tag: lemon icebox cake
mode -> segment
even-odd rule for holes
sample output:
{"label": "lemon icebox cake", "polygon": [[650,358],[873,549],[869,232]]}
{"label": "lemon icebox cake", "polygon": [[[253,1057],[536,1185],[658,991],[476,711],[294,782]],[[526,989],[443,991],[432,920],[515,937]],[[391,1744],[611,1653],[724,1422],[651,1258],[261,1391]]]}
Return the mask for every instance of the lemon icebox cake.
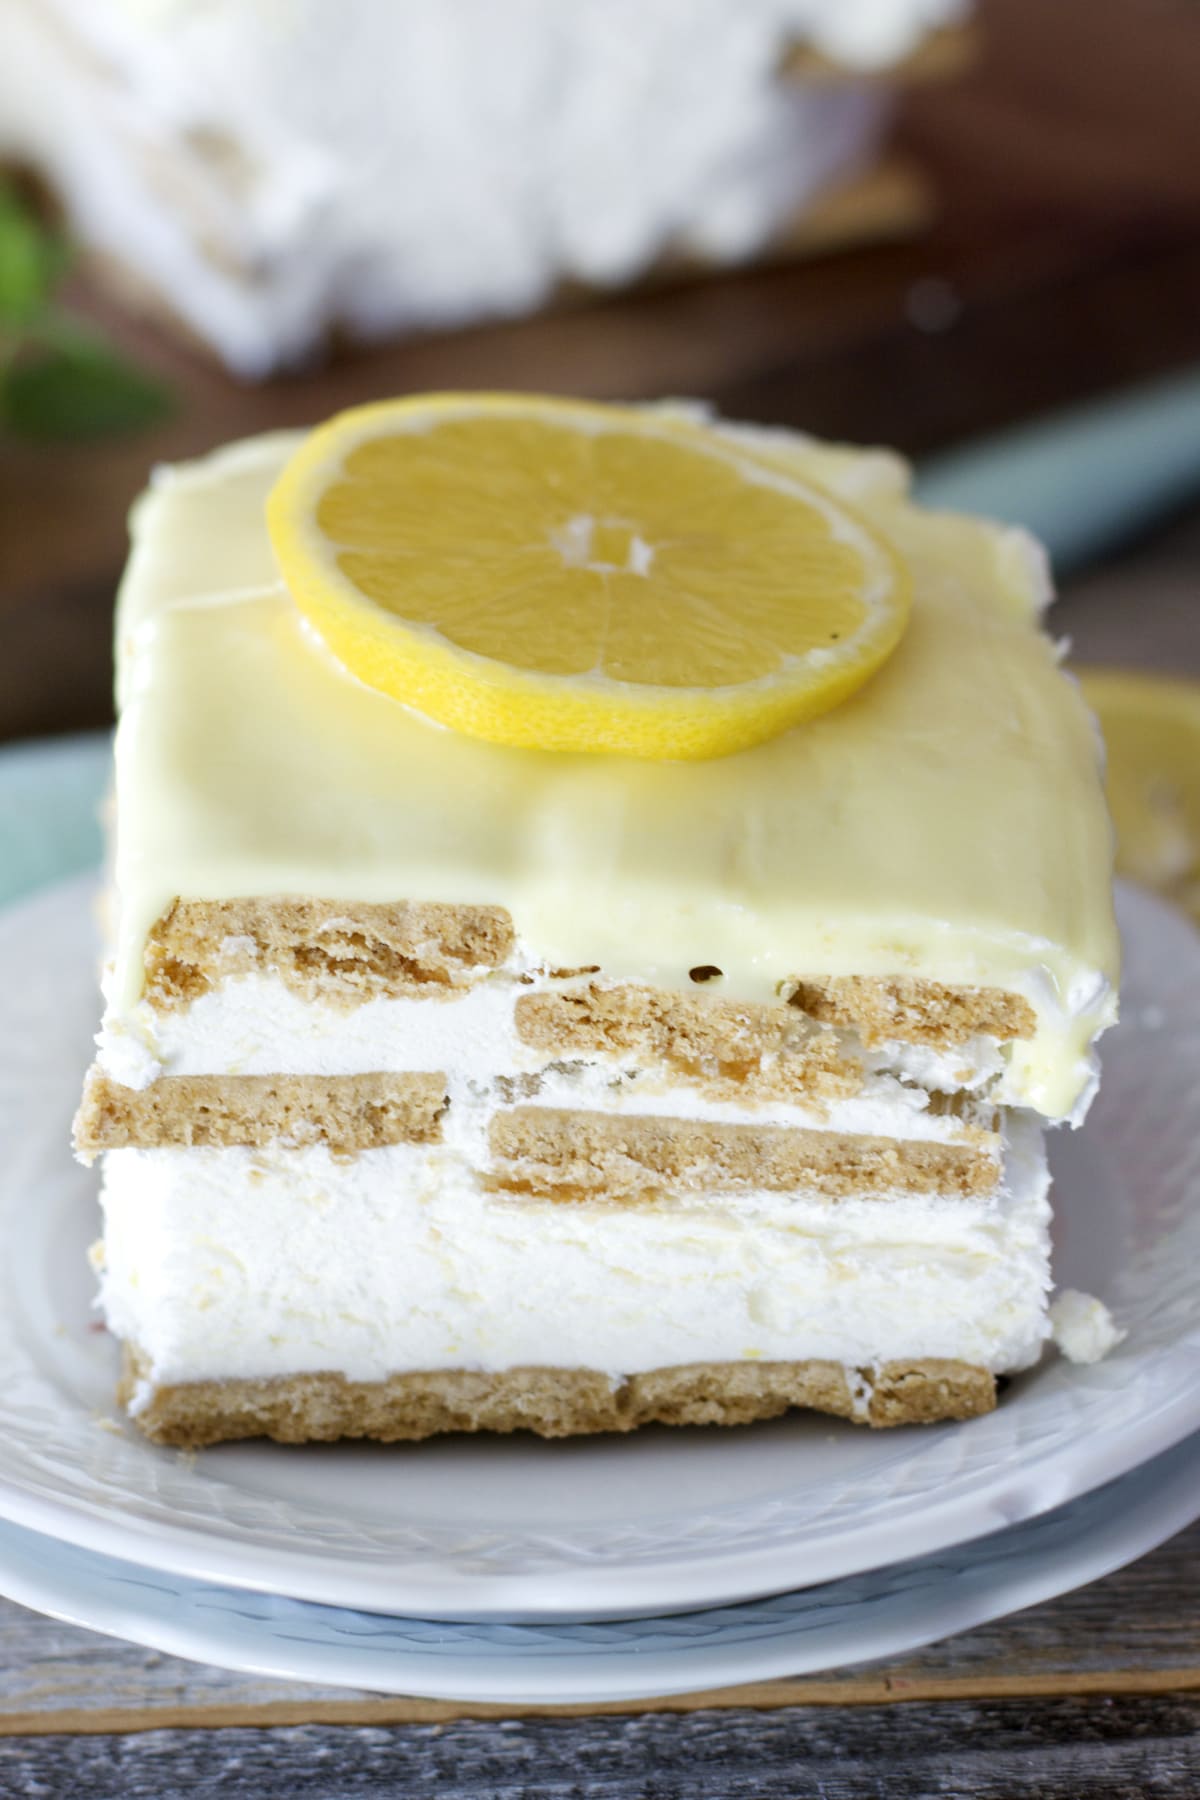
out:
{"label": "lemon icebox cake", "polygon": [[[993,1407],[998,1378],[1035,1363],[1052,1333],[1046,1126],[1081,1119],[1096,1084],[1095,1038],[1114,1019],[1118,953],[1111,908],[1111,846],[1092,720],[1038,621],[1050,591],[1041,553],[1022,532],[917,506],[898,458],[717,422],[693,407],[617,408],[518,396],[423,396],[344,414],[311,434],[274,433],[159,472],[133,514],[133,551],[119,600],[114,864],[105,1016],[75,1129],[79,1154],[102,1161],[101,1307],[124,1350],[123,1403],[150,1438],[186,1446],[261,1434],[287,1441],[524,1427],[550,1437],[665,1422],[735,1424],[806,1406],[874,1425],[966,1418]],[[1065,1348],[1092,1357],[1116,1335],[1100,1305],[1068,1296]]]}

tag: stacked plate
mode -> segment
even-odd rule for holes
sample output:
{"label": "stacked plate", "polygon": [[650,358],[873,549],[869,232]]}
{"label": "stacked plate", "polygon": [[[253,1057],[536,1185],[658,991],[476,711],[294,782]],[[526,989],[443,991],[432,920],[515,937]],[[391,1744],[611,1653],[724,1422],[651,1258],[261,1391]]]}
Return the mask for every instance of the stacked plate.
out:
{"label": "stacked plate", "polygon": [[1104,1297],[1129,1335],[1104,1363],[1074,1368],[1053,1357],[1012,1384],[995,1414],[963,1425],[876,1434],[802,1415],[735,1432],[653,1431],[614,1441],[443,1440],[412,1447],[236,1445],[186,1457],[148,1445],[114,1410],[115,1349],[94,1318],[85,1248],[97,1229],[93,1178],[71,1160],[66,1141],[94,1024],[96,844],[89,817],[103,784],[106,746],[89,739],[0,757],[0,990],[6,998],[0,1070],[0,1591],[30,1606],[173,1653],[259,1673],[393,1692],[518,1703],[632,1698],[806,1672],[897,1653],[1060,1593],[1132,1560],[1200,1514],[1200,1358],[1200,1139],[1191,1118],[1200,1083],[1200,940],[1187,923],[1142,894],[1121,895],[1128,964],[1123,1023],[1106,1042],[1104,1088],[1084,1131],[1055,1140],[1058,1280]]}

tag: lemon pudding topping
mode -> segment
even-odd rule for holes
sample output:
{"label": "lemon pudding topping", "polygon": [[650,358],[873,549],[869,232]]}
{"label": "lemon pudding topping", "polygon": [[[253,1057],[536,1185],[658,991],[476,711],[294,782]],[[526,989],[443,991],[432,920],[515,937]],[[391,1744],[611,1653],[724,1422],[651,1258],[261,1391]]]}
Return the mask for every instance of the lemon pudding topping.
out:
{"label": "lemon pudding topping", "polygon": [[[1099,787],[1092,724],[1036,621],[1048,591],[1035,546],[1020,533],[912,505],[900,463],[878,453],[834,450],[798,436],[708,428],[707,436],[821,494],[904,570],[913,610],[897,648],[857,692],[825,712],[737,753],[699,761],[558,752],[487,743],[445,728],[350,674],[304,617],[277,566],[266,526],[267,497],[312,445],[298,434],[270,434],[160,474],[133,516],[134,550],[120,599],[117,883],[121,904],[112,1013],[132,1026],[150,929],[175,899],[287,893],[369,901],[447,901],[505,907],[537,958],[562,969],[602,964],[607,975],[692,992],[691,969],[716,967],[723,997],[765,1002],[798,978],[884,975],[1002,989],[1023,996],[1036,1014],[1036,1030],[1009,1050],[1017,1097],[1054,1116],[1070,1111],[1088,1082],[1087,1046],[1113,1015],[1117,948],[1109,888],[1110,832]],[[647,430],[687,435],[699,430],[692,412],[647,410]],[[503,704],[516,712],[520,668],[504,667]],[[554,678],[572,706],[587,682],[571,671]],[[651,685],[643,723],[656,729],[660,688]],[[683,706],[704,716],[703,697],[685,688]],[[598,707],[626,704],[602,681]],[[445,649],[458,667],[481,652]],[[403,659],[389,639],[389,671]]]}

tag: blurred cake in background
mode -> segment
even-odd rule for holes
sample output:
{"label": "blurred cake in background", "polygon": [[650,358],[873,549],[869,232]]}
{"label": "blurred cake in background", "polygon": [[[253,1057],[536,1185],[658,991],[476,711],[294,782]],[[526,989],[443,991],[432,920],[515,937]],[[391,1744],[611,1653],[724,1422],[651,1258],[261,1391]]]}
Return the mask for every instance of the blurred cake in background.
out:
{"label": "blurred cake in background", "polygon": [[407,0],[404,5],[313,0],[0,0],[0,156],[33,167],[48,183],[97,268],[209,345],[239,375],[254,378],[312,355],[335,331],[362,338],[534,309],[565,287],[614,288],[681,260],[721,266],[764,253],[902,229],[920,215],[920,190],[875,168],[895,89],[901,80],[944,67],[964,42],[965,0],[558,0]]}

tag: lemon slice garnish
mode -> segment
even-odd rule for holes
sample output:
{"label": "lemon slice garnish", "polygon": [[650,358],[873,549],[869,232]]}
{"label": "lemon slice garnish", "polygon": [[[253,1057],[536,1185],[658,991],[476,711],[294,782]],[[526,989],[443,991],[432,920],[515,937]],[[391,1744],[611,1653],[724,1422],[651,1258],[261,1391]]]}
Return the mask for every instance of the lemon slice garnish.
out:
{"label": "lemon slice garnish", "polygon": [[1106,791],[1117,835],[1117,871],[1154,888],[1185,908],[1200,922],[1200,683],[1116,669],[1077,669],[1085,697],[1099,719],[1106,746]]}
{"label": "lemon slice garnish", "polygon": [[310,434],[286,466],[267,503],[270,534],[283,577],[298,605],[343,664],[362,681],[455,730],[497,743],[560,751],[603,751],[657,759],[710,757],[746,748],[841,702],[867,680],[896,646],[910,612],[906,574],[889,546],[829,494],[717,430],[675,414],[522,396],[448,394],[399,400],[345,412]]}

